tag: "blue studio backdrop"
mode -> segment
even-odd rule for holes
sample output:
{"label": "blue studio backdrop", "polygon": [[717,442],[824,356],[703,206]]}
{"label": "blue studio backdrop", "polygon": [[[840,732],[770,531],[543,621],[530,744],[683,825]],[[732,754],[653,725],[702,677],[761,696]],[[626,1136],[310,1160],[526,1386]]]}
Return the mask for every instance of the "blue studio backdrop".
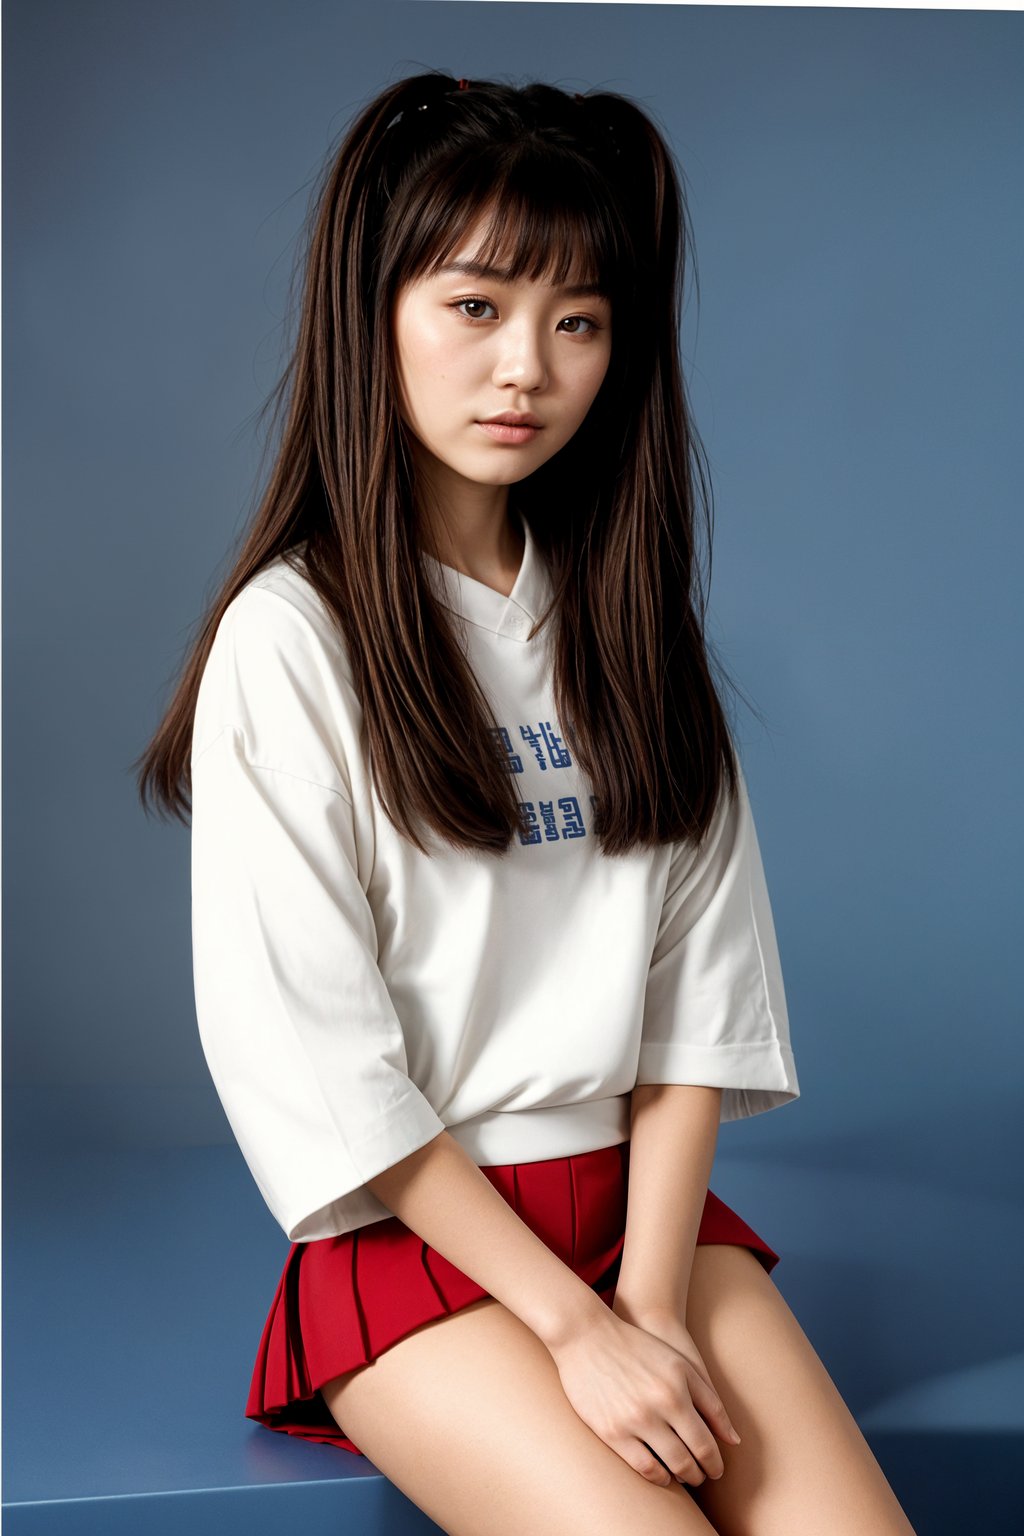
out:
{"label": "blue studio backdrop", "polygon": [[[200,1051],[192,1000],[188,831],[142,815],[131,765],[158,724],[193,630],[252,506],[261,470],[257,414],[280,371],[293,317],[290,282],[312,183],[352,114],[384,84],[419,70],[624,91],[653,112],[682,163],[698,258],[687,289],[683,347],[692,405],[711,466],[716,524],[708,635],[748,699],[735,718],[773,901],[802,1093],[797,1103],[721,1129],[712,1184],[783,1256],[774,1276],[923,1531],[1003,1527],[1024,1421],[1020,1327],[1022,1008],[1014,957],[1019,946],[1022,369],[1024,22],[1015,12],[306,0],[8,0],[4,13],[4,1090],[5,1514],[19,1532],[261,1530],[263,1518],[336,1529],[339,1499],[371,1529],[432,1530],[363,1460],[268,1432],[241,1417],[259,1334],[287,1249],[234,1145]],[[971,1447],[992,1459],[974,1479],[925,1475]]]}

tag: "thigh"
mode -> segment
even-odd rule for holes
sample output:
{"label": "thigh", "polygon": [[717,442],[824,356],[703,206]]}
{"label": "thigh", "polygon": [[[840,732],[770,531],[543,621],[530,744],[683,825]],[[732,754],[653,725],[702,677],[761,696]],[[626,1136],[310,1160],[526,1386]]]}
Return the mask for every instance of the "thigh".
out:
{"label": "thigh", "polygon": [[742,1441],[738,1447],[718,1442],[726,1466],[722,1478],[695,1486],[692,1496],[721,1536],[858,1536],[914,1536],[912,1528],[839,1391],[773,1281],[749,1249],[732,1244],[710,1244],[696,1248],[688,1298],[687,1325]]}
{"label": "thigh", "polygon": [[451,1536],[620,1536],[623,1531],[642,1530],[646,1536],[706,1536],[711,1529],[685,1485],[662,1487],[643,1478],[581,1420],[565,1396],[554,1362],[537,1336],[495,1298],[487,1297],[449,1316],[422,1325],[370,1363],[329,1382],[320,1390],[335,1420],[386,1477]]}

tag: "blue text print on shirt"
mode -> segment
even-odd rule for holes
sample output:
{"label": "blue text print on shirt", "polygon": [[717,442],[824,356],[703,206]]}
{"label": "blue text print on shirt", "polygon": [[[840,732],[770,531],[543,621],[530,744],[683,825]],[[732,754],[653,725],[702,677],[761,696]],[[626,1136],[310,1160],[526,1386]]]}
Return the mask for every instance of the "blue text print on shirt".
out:
{"label": "blue text print on shirt", "polygon": [[[525,846],[541,844],[545,842],[560,844],[563,840],[586,837],[586,829],[577,796],[566,795],[546,800],[520,802],[522,826],[519,832],[519,842]],[[550,720],[518,725],[518,736],[528,744],[541,771],[572,767],[572,758],[560,735],[555,731]],[[514,749],[511,731],[504,725],[492,730],[499,752],[503,753],[508,772],[519,774],[524,772],[523,754]]]}
{"label": "blue text print on shirt", "polygon": [[[578,800],[575,796],[564,796],[557,800],[558,814],[555,809],[556,802],[539,800],[535,811],[533,802],[520,802],[523,824],[519,834],[520,842],[525,845],[538,844],[543,840],[557,842],[563,839],[582,837],[586,835]],[[538,809],[540,818],[538,825]]]}
{"label": "blue text print on shirt", "polygon": [[[541,771],[547,771],[549,767],[563,768],[572,766],[572,759],[568,750],[564,747],[562,737],[555,732],[550,721],[541,721],[535,726],[531,724],[522,724],[518,726],[519,735],[523,741],[528,742]],[[500,750],[504,751],[509,771],[515,773],[523,773],[523,756],[514,750],[510,730],[501,725],[491,732],[500,741]]]}

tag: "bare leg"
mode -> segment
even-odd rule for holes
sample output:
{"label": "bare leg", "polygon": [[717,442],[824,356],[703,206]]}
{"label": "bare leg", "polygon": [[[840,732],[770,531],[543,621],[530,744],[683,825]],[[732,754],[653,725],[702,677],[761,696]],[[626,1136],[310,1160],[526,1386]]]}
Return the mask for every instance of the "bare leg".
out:
{"label": "bare leg", "polygon": [[840,1393],[775,1284],[751,1251],[738,1245],[699,1245],[695,1251],[686,1322],[743,1443],[737,1447],[719,1442],[726,1470],[719,1480],[708,1479],[693,1489],[693,1498],[721,1536],[899,1536],[914,1536],[913,1530]]}
{"label": "bare leg", "polygon": [[707,1536],[712,1531],[687,1485],[660,1486],[645,1480],[580,1419],[566,1397],[552,1357],[534,1333],[496,1299],[487,1297],[452,1315],[420,1326],[370,1364],[326,1383],[321,1392],[335,1420],[386,1477],[451,1536],[616,1536],[640,1530],[647,1536]]}

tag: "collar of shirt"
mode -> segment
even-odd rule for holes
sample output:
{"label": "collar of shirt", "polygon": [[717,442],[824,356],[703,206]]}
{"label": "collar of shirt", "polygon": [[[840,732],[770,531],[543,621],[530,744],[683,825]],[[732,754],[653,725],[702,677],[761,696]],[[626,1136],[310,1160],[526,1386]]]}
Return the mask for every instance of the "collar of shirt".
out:
{"label": "collar of shirt", "polygon": [[525,643],[534,623],[541,614],[551,595],[551,579],[542,554],[532,537],[527,519],[520,517],[519,522],[524,535],[524,553],[512,590],[508,596],[422,551],[424,567],[439,601],[466,620],[497,635]]}

